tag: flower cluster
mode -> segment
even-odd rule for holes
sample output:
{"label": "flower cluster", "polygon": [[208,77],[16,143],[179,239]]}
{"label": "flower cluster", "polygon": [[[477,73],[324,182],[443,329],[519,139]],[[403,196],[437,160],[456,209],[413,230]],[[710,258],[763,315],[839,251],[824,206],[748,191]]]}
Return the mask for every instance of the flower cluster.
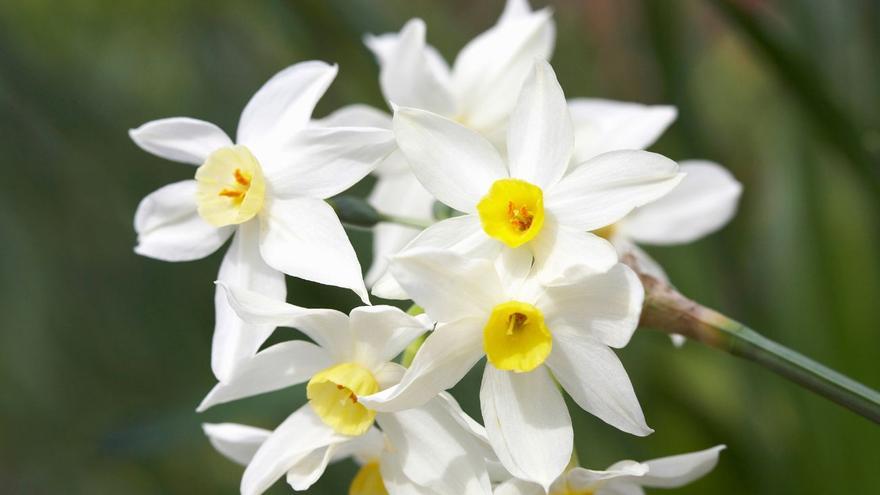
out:
{"label": "flower cluster", "polygon": [[[550,10],[532,11],[525,0],[510,0],[497,24],[468,43],[450,66],[427,42],[424,22],[410,20],[400,32],[366,37],[365,43],[378,59],[380,85],[392,114],[362,105],[347,106],[322,119],[312,119],[313,108],[337,75],[337,66],[315,61],[297,63],[274,76],[254,95],[241,114],[235,141],[213,124],[186,117],[153,121],[129,132],[136,145],[163,158],[196,165],[195,178],[165,186],[143,199],[135,217],[139,254],[171,262],[204,258],[232,238],[217,275],[212,367],[218,381],[198,410],[306,382],[307,402],[272,431],[231,423],[205,425],[204,431],[219,452],[246,466],[241,485],[242,494],[261,494],[283,476],[294,490],[307,490],[331,462],[352,456],[362,467],[350,485],[352,494],[642,494],[641,487],[675,488],[712,469],[722,447],[646,462],[622,461],[601,472],[573,465],[573,429],[563,392],[578,406],[624,432],[643,437],[651,433],[627,373],[614,351],[627,345],[638,325],[644,294],[638,276],[619,260],[627,253],[658,277],[666,275],[636,244],[686,243],[721,228],[732,216],[742,187],[723,167],[704,161],[679,163],[646,150],[676,117],[675,108],[591,99],[566,99],[550,63],[556,31]],[[373,173],[378,179],[368,201],[385,215],[422,220],[429,228],[381,222],[374,230],[374,258],[366,279],[338,215],[327,201]],[[366,304],[346,314],[331,309],[309,309],[287,303],[285,275],[353,290]],[[447,391],[485,357],[480,397],[483,426],[465,414]],[[277,327],[294,327],[310,338],[263,346]],[[368,285],[376,298],[413,300],[415,312],[371,303]],[[394,360],[406,349],[415,354],[400,364]]]}

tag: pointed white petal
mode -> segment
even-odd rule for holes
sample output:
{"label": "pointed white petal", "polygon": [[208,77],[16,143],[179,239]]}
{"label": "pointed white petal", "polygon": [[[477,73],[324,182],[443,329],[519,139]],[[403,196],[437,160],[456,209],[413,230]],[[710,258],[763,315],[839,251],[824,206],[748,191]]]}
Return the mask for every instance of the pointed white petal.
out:
{"label": "pointed white petal", "polygon": [[204,423],[202,427],[205,434],[214,448],[224,456],[241,465],[247,465],[261,445],[270,436],[271,431],[241,424],[227,423],[216,424]]}
{"label": "pointed white petal", "polygon": [[364,104],[353,104],[342,107],[322,118],[318,119],[312,119],[310,126],[331,127],[373,127],[387,129],[391,130],[391,115],[384,111]]}
{"label": "pointed white petal", "polygon": [[635,477],[642,477],[648,470],[647,465],[632,461],[620,461],[607,470],[602,471],[586,469],[581,467],[576,467],[567,472],[564,480],[571,489],[575,491],[585,491],[598,488],[601,482],[615,479],[628,481]]}
{"label": "pointed white petal", "polygon": [[186,180],[164,186],[145,197],[140,203],[135,215],[134,226],[138,236],[138,244],[135,248],[135,252],[141,255],[165,261],[188,261],[202,258],[216,251],[229,237],[234,231],[233,227],[216,228],[203,220],[197,212],[196,196],[196,181]]}
{"label": "pointed white petal", "polygon": [[429,329],[418,319],[395,307],[384,306],[364,306],[353,309],[350,314],[351,324],[356,342],[356,360],[361,363],[369,363],[369,367],[390,361],[399,354],[416,338]]}
{"label": "pointed white petal", "polygon": [[406,251],[393,259],[390,272],[415,302],[422,307],[429,316],[436,321],[445,322],[467,317],[486,317],[495,305],[502,302],[504,295],[493,261],[477,258],[467,258],[455,253],[443,250],[420,248]]}
{"label": "pointed white petal", "polygon": [[646,425],[642,411],[628,376],[620,361],[611,349],[589,337],[581,336],[565,327],[553,329],[554,346],[547,362],[557,380],[580,407],[620,430],[639,436],[646,436],[654,431]]}
{"label": "pointed white petal", "polygon": [[283,159],[272,168],[264,170],[273,195],[282,198],[301,196],[324,199],[344,191],[362,179],[396,148],[393,133],[387,129],[364,127],[311,127],[298,132],[284,148]]}
{"label": "pointed white petal", "polygon": [[530,372],[520,373],[502,371],[487,363],[480,391],[481,408],[489,441],[498,457],[507,470],[516,477],[535,482],[547,488],[561,475],[570,459],[573,446],[573,431],[570,417],[562,396],[545,367],[541,366]]}
{"label": "pointed white petal", "polygon": [[736,212],[737,204],[742,191],[742,186],[729,171],[717,164],[710,162],[681,162],[680,170],[687,175],[669,194],[636,210],[621,223],[622,233],[639,243],[665,245],[688,243],[714,232],[727,224]]}
{"label": "pointed white petal", "polygon": [[388,102],[397,105],[419,108],[444,115],[451,115],[454,111],[454,104],[448,86],[448,75],[443,74],[445,62],[438,63],[436,53],[427,46],[425,40],[426,30],[424,22],[420,19],[412,19],[406,24],[398,35],[387,35],[380,37],[366,36],[365,44],[376,54],[380,64],[380,85],[383,95]]}
{"label": "pointed white petal", "polygon": [[401,107],[394,113],[393,126],[399,147],[412,167],[413,172],[426,189],[440,201],[455,209],[468,213],[474,212],[479,201],[488,191],[495,181],[508,176],[508,171],[498,152],[490,142],[475,132],[458,123],[436,114],[418,109]]}
{"label": "pointed white petal", "polygon": [[332,365],[333,361],[328,353],[317,345],[303,341],[287,341],[272,346],[258,353],[250,359],[240,363],[230,380],[216,384],[199,406],[196,412],[202,412],[215,405],[281,389],[308,381],[313,374]]}
{"label": "pointed white petal", "polygon": [[563,176],[569,164],[574,144],[574,134],[564,95],[552,67],[544,60],[535,61],[534,67],[525,81],[516,106],[510,119],[507,144],[510,173],[512,177],[518,178],[536,185],[543,189],[553,185]]}
{"label": "pointed white petal", "polygon": [[485,461],[476,445],[478,441],[452,415],[442,400],[438,398],[420,407],[399,412],[378,414],[377,419],[390,444],[390,449],[399,464],[404,475],[413,482],[432,489],[441,494],[490,495],[491,489]]}
{"label": "pointed white petal", "polygon": [[311,198],[298,198],[286,199],[272,198],[259,217],[261,223],[260,252],[269,265],[292,276],[324,284],[352,289],[366,304],[369,300],[362,278],[361,268],[353,248],[335,212],[325,201]]}
{"label": "pointed white petal", "polygon": [[255,325],[283,326],[297,328],[331,354],[335,361],[346,361],[354,355],[354,338],[351,332],[348,316],[338,311],[329,309],[312,309],[299,307],[274,298],[266,297],[259,293],[238,287],[218,283],[218,291],[224,291],[230,306],[238,316],[248,323]]}
{"label": "pointed white petal", "polygon": [[372,395],[359,397],[359,401],[366,406],[377,411],[399,411],[424,404],[441,392],[454,386],[474,365],[483,356],[482,341],[482,320],[475,318],[464,319],[440,325],[431,333],[419,350],[398,384]]}
{"label": "pointed white petal", "polygon": [[705,475],[713,469],[717,463],[720,452],[726,448],[723,444],[697,452],[662,458],[644,462],[648,467],[648,473],[637,481],[643,486],[655,488],[676,488],[689,483]]}
{"label": "pointed white petal", "polygon": [[304,491],[309,489],[323,474],[334,453],[336,445],[330,445],[330,446],[320,449],[314,451],[297,462],[289,469],[286,476],[286,480],[293,490],[298,491]]}
{"label": "pointed white petal", "polygon": [[243,111],[238,126],[237,143],[253,147],[272,146],[272,141],[282,141],[307,125],[316,104],[337,75],[338,66],[318,61],[306,61],[291,66],[279,72],[261,87],[250,100]]}
{"label": "pointed white petal", "polygon": [[256,453],[244,472],[241,484],[241,495],[258,495],[264,492],[292,467],[316,450],[323,449],[328,446],[347,441],[351,438],[336,433],[322,422],[313,411],[310,405],[306,404],[293,413],[272,432]]}
{"label": "pointed white petal", "polygon": [[675,162],[659,154],[642,151],[615,151],[598,156],[578,166],[553,187],[545,196],[545,207],[555,214],[560,224],[581,230],[594,230],[615,223],[637,207],[644,205],[665,195],[679,183],[682,177]]}
{"label": "pointed white petal", "polygon": [[645,495],[644,491],[640,486],[624,481],[611,481],[601,487],[599,491],[596,492],[596,495]]}
{"label": "pointed white petal", "polygon": [[[260,256],[258,243],[259,231],[258,223],[253,220],[239,226],[231,246],[223,258],[218,275],[219,282],[258,292],[271,300],[283,302],[286,297],[286,284],[283,274],[269,267]],[[212,343],[212,368],[217,379],[222,382],[231,378],[239,364],[253,356],[274,330],[276,325],[245,323],[230,306],[226,295],[218,287],[215,291],[215,325]]]}
{"label": "pointed white petal", "polygon": [[541,231],[530,244],[535,258],[535,267],[538,278],[544,285],[553,285],[580,278],[587,275],[606,272],[618,262],[617,251],[609,242],[594,234],[559,225],[552,213],[545,216],[545,222]]}
{"label": "pointed white petal", "polygon": [[220,148],[233,145],[230,138],[217,126],[208,122],[185,117],[175,117],[148,122],[135,129],[129,130],[129,136],[140,147],[150,153],[169,160],[197,165],[201,165],[211,153]]}
{"label": "pointed white petal", "polygon": [[[383,484],[389,495],[442,495],[433,489],[416,484],[403,473],[402,464],[399,460],[399,456],[392,452],[384,451],[380,458],[380,468]],[[359,492],[352,492],[348,495],[375,495],[372,493],[368,494]]]}
{"label": "pointed white petal", "polygon": [[526,300],[534,300],[531,298],[521,299],[517,296],[523,292],[522,287],[530,282],[529,277],[532,273],[533,255],[527,246],[518,248],[504,248],[496,258],[495,265],[499,278],[507,299]]}
{"label": "pointed white petal", "polygon": [[637,327],[644,299],[644,290],[636,274],[624,264],[618,264],[606,273],[582,277],[567,285],[547,287],[536,305],[544,312],[548,327],[554,332],[556,327],[567,327],[573,329],[580,335],[591,337],[611,347],[620,348],[626,345]]}
{"label": "pointed white petal", "polygon": [[453,90],[459,105],[459,117],[470,127],[485,132],[500,125],[508,118],[515,104],[524,80],[534,65],[535,59],[549,60],[555,40],[555,28],[550,10],[545,9],[524,16],[508,18],[476,37],[461,50],[453,64],[452,77]]}
{"label": "pointed white petal", "polygon": [[[430,220],[434,197],[423,188],[414,175],[407,171],[399,174],[381,174],[373,190],[368,198],[369,203],[383,213]],[[386,272],[391,256],[397,253],[419,234],[419,229],[388,223],[380,223],[373,228],[373,262],[365,278],[367,285],[371,286]]]}
{"label": "pointed white petal", "polygon": [[607,152],[621,150],[640,150],[651,146],[675,119],[678,114],[674,106],[650,106],[641,104],[598,99],[579,98],[568,101],[575,132],[575,142],[574,163],[579,164]]}
{"label": "pointed white petal", "polygon": [[530,8],[528,0],[507,0],[505,7],[498,21],[499,24],[508,21],[527,16],[532,13],[532,9]]}

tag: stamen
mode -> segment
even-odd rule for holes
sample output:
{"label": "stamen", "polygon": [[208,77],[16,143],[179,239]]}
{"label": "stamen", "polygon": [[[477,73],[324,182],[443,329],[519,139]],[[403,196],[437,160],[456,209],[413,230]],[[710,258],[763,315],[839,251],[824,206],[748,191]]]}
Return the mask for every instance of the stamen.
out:
{"label": "stamen", "polygon": [[508,326],[506,332],[507,336],[512,336],[515,331],[520,329],[524,325],[527,320],[527,316],[521,313],[514,313],[509,316],[508,322]]}
{"label": "stamen", "polygon": [[251,179],[245,176],[240,170],[241,169],[235,169],[234,173],[235,181],[244,186],[249,186],[251,182]]}
{"label": "stamen", "polygon": [[233,198],[240,198],[244,196],[245,192],[231,189],[224,189],[217,193],[221,196]]}
{"label": "stamen", "polygon": [[517,207],[513,201],[508,201],[508,218],[510,223],[520,231],[526,231],[531,227],[534,216],[525,205]]}

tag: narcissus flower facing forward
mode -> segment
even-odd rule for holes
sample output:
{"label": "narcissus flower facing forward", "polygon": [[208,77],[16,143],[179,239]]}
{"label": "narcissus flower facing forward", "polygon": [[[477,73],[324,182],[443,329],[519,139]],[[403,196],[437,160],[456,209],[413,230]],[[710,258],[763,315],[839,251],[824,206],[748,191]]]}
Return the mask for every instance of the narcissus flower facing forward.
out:
{"label": "narcissus flower facing forward", "polygon": [[[365,176],[395,148],[390,131],[372,127],[307,127],[313,108],[337,74],[337,67],[314,61],[295,64],[273,77],[254,95],[241,114],[236,144],[216,125],[189,118],[170,118],[150,122],[130,131],[131,138],[143,149],[164,158],[197,165],[195,180],[180,181],[157,190],[142,201],[134,218],[138,238],[137,253],[166,261],[194,260],[209,255],[235,233],[234,240],[220,267],[218,279],[284,298],[285,288],[281,272],[316,282],[349,288],[368,301],[357,257],[336,214],[324,199],[347,189]],[[216,296],[217,316],[212,364],[218,379],[228,378],[241,359],[252,356],[268,335],[265,328],[246,328],[227,306],[225,296]]]}
{"label": "narcissus flower facing forward", "polygon": [[[573,149],[574,135],[564,95],[549,64],[538,61],[523,85],[519,100],[509,123],[506,159],[483,137],[462,125],[431,112],[410,108],[398,108],[394,118],[394,130],[398,144],[421,183],[440,201],[466,215],[442,221],[425,230],[405,248],[432,247],[444,248],[471,255],[493,257],[503,250],[522,249],[533,254],[539,277],[545,282],[554,283],[568,275],[606,271],[617,262],[616,252],[607,241],[587,232],[612,224],[634,209],[667,194],[681,179],[676,163],[660,155],[643,151],[621,151],[606,153],[576,166],[567,172]],[[383,297],[400,296],[394,285],[386,280],[374,286],[374,293]]]}
{"label": "narcissus flower facing forward", "polygon": [[[365,43],[375,55],[380,67],[379,85],[390,106],[399,105],[428,110],[457,121],[484,135],[502,147],[506,122],[516,102],[520,86],[530,70],[536,58],[549,60],[555,40],[555,27],[549,8],[533,12],[525,0],[508,0],[503,13],[495,25],[466,44],[450,67],[437,50],[426,42],[426,26],[421,19],[412,19],[398,32],[365,37]],[[371,204],[384,213],[430,221],[434,197],[421,186],[400,154],[396,152],[376,168],[377,183],[369,198]],[[383,222],[374,229],[374,260],[365,280],[370,287],[386,271],[388,259],[417,235],[418,229]],[[327,125],[375,125],[391,129],[391,116],[382,111],[362,105],[354,105],[340,109],[324,120]]]}
{"label": "narcissus flower facing forward", "polygon": [[559,286],[542,287],[532,271],[530,253],[511,249],[493,262],[484,258],[467,258],[449,251],[418,249],[395,257],[390,269],[404,289],[431,319],[440,322],[420,349],[398,385],[359,399],[365,406],[378,411],[390,411],[417,406],[456,384],[484,354],[487,358],[479,399],[490,444],[505,468],[519,478],[530,480],[547,487],[560,475],[570,459],[573,437],[570,417],[556,382],[583,408],[617,428],[638,435],[651,434],[627,374],[611,348],[625,347],[637,325],[643,300],[643,289],[636,275],[624,265],[618,263],[604,273],[586,275]]}
{"label": "narcissus flower facing forward", "polygon": [[[320,477],[329,460],[347,456],[360,445],[378,443],[368,437],[381,435],[384,450],[374,453],[356,481],[357,494],[376,495],[368,489],[383,485],[391,493],[490,495],[491,490],[485,460],[486,450],[481,441],[482,428],[465,415],[450,396],[442,394],[416,408],[389,413],[377,411],[361,403],[360,398],[395,385],[405,370],[391,361],[414,339],[427,330],[426,319],[413,317],[394,307],[374,306],[356,308],[348,315],[329,309],[304,309],[245,289],[229,287],[230,303],[240,317],[251,324],[296,327],[315,342],[289,341],[274,345],[256,354],[229,380],[219,383],[205,399],[199,409],[203,410],[213,405],[307,382],[308,403],[296,411],[264,439],[248,461],[241,485],[242,495],[255,495],[263,492],[286,473],[288,483],[296,490],[305,490]],[[395,491],[390,485],[406,485],[410,491]]]}
{"label": "narcissus flower facing forward", "polygon": [[[702,451],[657,459],[641,463],[627,460],[616,463],[603,472],[577,467],[569,469],[552,484],[549,490],[549,495],[644,495],[643,487],[652,488],[677,488],[690,483],[702,477],[711,471],[717,463],[719,454],[726,446],[721,445]],[[501,482],[494,490],[494,495],[545,495],[545,489],[539,485],[515,478]]]}

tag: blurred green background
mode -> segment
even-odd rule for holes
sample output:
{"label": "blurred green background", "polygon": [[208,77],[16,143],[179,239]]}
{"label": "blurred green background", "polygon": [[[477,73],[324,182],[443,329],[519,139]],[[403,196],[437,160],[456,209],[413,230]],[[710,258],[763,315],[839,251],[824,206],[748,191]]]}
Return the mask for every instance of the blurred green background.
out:
{"label": "blurred green background", "polygon": [[[365,102],[382,108],[376,64],[361,42],[362,34],[398,30],[409,17],[426,19],[429,39],[449,60],[469,39],[493,24],[504,2],[386,0],[232,1],[164,0],[9,0],[0,3],[0,271],[4,322],[0,330],[0,492],[12,494],[77,494],[236,493],[242,470],[213,451],[199,429],[201,421],[237,421],[271,428],[302,402],[303,389],[296,388],[194,414],[194,408],[214,382],[209,365],[213,285],[220,256],[176,266],[133,255],[132,216],[141,197],[162,185],[192,176],[193,168],[149,156],[130,143],[125,130],[158,117],[185,115],[216,122],[231,133],[246,100],[272,74],[297,60],[320,59],[341,63],[340,75],[319,107],[319,116],[347,103]],[[877,254],[880,198],[876,180],[880,135],[880,5],[877,1],[757,0],[738,2],[553,0],[559,35],[554,65],[568,96],[589,96],[678,105],[680,118],[654,149],[676,159],[709,158],[724,164],[746,185],[739,214],[725,230],[690,246],[652,250],[683,292],[875,388],[880,387]],[[619,432],[573,408],[578,448],[585,466],[601,468],[620,458],[647,459],[726,443],[729,447],[715,473],[678,493],[808,495],[875,492],[880,485],[880,428],[753,365],[693,343],[676,351],[662,334],[643,330],[621,353],[655,434],[643,440]],[[290,299],[303,306],[349,308],[357,301],[347,292],[292,280]],[[333,465],[310,494],[345,494],[354,464]],[[478,378],[473,372],[455,391],[467,409],[476,415]],[[364,265],[369,258],[369,234],[353,232]],[[280,483],[271,493],[290,492]]]}

